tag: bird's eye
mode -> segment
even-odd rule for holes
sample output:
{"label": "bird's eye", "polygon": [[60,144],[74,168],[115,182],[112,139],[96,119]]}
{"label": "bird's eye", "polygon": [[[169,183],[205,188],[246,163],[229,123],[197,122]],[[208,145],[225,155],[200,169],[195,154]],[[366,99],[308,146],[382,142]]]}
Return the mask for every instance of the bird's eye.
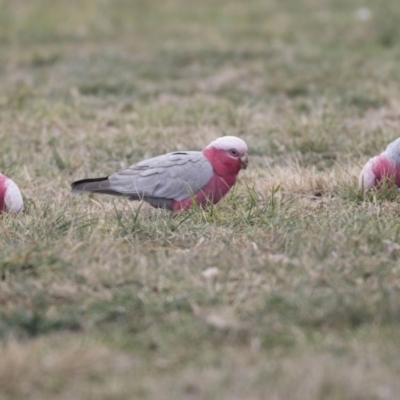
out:
{"label": "bird's eye", "polygon": [[233,156],[234,157],[239,157],[239,152],[235,149],[231,149],[230,151],[229,149],[229,154]]}

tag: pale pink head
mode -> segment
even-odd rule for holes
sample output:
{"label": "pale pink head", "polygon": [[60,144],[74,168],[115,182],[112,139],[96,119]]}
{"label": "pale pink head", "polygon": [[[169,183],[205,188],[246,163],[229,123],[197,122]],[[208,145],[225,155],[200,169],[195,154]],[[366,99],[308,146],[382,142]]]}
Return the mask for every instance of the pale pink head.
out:
{"label": "pale pink head", "polygon": [[4,212],[17,213],[23,208],[23,201],[21,193],[17,185],[10,179],[4,175],[0,174],[0,212]]}
{"label": "pale pink head", "polygon": [[236,176],[241,169],[246,169],[248,164],[248,158],[247,153],[248,149],[246,143],[240,138],[233,136],[225,136],[217,139],[210,143],[203,151],[203,153],[208,159],[212,165],[216,173],[221,176],[231,175]]}

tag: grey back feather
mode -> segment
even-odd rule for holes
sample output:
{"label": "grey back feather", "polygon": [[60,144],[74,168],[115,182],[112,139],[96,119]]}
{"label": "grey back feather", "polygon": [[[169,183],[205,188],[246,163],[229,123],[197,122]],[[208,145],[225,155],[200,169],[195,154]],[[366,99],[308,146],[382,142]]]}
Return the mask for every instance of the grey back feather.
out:
{"label": "grey back feather", "polygon": [[99,182],[99,189],[104,189],[135,198],[172,199],[180,201],[185,199],[197,192],[209,182],[213,174],[213,170],[212,166],[205,156],[201,152],[193,151],[175,152],[159,156],[142,161],[125,169],[119,171],[109,176],[107,181]]}
{"label": "grey back feather", "polygon": [[388,145],[383,153],[383,155],[387,157],[391,160],[397,165],[400,165],[400,137],[392,142]]}

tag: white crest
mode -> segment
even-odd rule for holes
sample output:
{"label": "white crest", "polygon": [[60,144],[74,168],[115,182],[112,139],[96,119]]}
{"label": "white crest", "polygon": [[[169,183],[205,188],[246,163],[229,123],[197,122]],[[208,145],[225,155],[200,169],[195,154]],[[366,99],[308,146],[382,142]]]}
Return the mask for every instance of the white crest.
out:
{"label": "white crest", "polygon": [[11,213],[18,213],[23,207],[23,201],[21,193],[18,187],[12,180],[8,178],[5,182],[5,195],[4,202],[6,207],[6,211],[7,211]]}
{"label": "white crest", "polygon": [[209,144],[207,147],[214,147],[219,149],[226,150],[234,149],[238,151],[241,155],[245,154],[248,150],[246,143],[241,139],[237,137],[233,136],[225,136],[218,138]]}
{"label": "white crest", "polygon": [[359,176],[359,182],[358,180],[359,189],[365,191],[371,188],[375,185],[375,175],[373,171],[373,167],[375,163],[376,161],[377,163],[379,156],[377,156],[372,158],[365,164]]}

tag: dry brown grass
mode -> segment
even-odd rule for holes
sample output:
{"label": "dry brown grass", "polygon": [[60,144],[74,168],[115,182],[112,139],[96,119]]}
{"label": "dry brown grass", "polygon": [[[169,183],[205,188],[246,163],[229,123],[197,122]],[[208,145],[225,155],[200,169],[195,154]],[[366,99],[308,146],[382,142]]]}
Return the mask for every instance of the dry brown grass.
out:
{"label": "dry brown grass", "polygon": [[[362,4],[343,1],[324,3],[315,0],[190,2],[181,0],[160,2],[24,0],[0,3],[0,108],[1,170],[18,182],[27,205],[23,214],[2,216],[0,254],[0,398],[117,399],[226,399],[395,400],[398,396],[400,254],[399,203],[397,192],[389,189],[364,196],[356,188],[357,175],[367,159],[397,137],[400,128],[398,54],[400,8],[396,1],[385,0],[385,7],[368,0]],[[124,199],[104,196],[77,196],[70,193],[69,183],[80,178],[105,175],[147,157],[174,150],[200,149],[223,133],[240,136],[249,144],[250,164],[233,190],[217,206],[175,215]]]}

